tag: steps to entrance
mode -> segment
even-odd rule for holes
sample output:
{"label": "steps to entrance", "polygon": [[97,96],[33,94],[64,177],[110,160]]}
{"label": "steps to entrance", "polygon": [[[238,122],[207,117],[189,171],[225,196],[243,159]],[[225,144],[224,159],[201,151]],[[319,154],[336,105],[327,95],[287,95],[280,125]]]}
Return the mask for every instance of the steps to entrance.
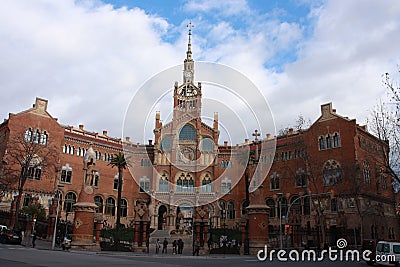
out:
{"label": "steps to entrance", "polygon": [[153,253],[153,255],[156,251],[156,247],[155,245],[158,238],[160,241],[161,246],[159,254],[162,250],[162,244],[165,238],[167,239],[168,243],[167,252],[168,254],[172,254],[172,244],[174,240],[178,240],[181,238],[184,243],[183,252],[183,254],[188,255],[192,255],[193,235],[181,235],[179,234],[175,235],[175,234],[171,235],[169,230],[156,230],[150,234],[149,241],[149,253]]}

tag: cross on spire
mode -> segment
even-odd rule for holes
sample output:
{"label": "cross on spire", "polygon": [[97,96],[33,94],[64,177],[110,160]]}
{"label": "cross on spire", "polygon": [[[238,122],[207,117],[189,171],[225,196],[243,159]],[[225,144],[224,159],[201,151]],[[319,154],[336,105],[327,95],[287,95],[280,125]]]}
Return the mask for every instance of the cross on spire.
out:
{"label": "cross on spire", "polygon": [[253,136],[255,137],[255,141],[257,141],[259,136],[262,135],[258,132],[257,128],[252,135]]}
{"label": "cross on spire", "polygon": [[191,31],[194,26],[191,22],[191,20],[187,26],[188,29],[189,27],[188,38],[188,46],[187,55],[187,59],[191,59],[191,52],[192,54],[191,49]]}

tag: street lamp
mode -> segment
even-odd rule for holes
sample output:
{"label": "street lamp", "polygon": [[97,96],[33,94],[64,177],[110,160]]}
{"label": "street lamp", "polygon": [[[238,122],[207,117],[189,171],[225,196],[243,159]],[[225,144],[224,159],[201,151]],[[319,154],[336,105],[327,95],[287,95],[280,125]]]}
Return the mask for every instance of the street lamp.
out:
{"label": "street lamp", "polygon": [[[57,229],[58,220],[59,212],[60,192],[60,191],[57,190],[56,194],[57,204],[56,214],[55,221],[54,229],[53,233],[52,246],[52,250],[54,250],[55,246],[56,237]],[[58,189],[63,187],[63,185],[59,184],[57,186]]]}
{"label": "street lamp", "polygon": [[280,248],[282,251],[283,247],[283,243],[282,228],[282,207],[281,203],[283,195],[283,193],[278,193],[276,194],[278,198],[279,212],[279,217],[280,221],[279,219],[280,226],[279,224],[280,238]]}

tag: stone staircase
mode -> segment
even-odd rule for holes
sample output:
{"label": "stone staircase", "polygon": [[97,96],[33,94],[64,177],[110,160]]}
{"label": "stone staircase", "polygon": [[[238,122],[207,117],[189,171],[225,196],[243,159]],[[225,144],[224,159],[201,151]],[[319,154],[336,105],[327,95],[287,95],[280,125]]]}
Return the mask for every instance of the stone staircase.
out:
{"label": "stone staircase", "polygon": [[193,237],[194,236],[185,234],[184,235],[176,234],[171,235],[169,230],[155,230],[150,234],[149,241],[149,253],[154,254],[156,250],[155,244],[156,244],[157,239],[159,239],[161,244],[160,253],[162,252],[162,244],[165,238],[167,239],[168,243],[168,254],[172,254],[172,244],[174,240],[177,240],[181,238],[184,243],[183,254],[189,255],[192,253]]}

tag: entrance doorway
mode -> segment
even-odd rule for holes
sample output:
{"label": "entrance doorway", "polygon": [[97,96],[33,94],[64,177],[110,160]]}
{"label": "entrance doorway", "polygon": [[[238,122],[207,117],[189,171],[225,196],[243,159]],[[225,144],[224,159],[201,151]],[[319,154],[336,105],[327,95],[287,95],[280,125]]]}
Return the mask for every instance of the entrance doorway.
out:
{"label": "entrance doorway", "polygon": [[161,205],[159,208],[158,213],[158,230],[163,230],[166,224],[166,221],[167,209],[165,205]]}
{"label": "entrance doorway", "polygon": [[190,232],[192,230],[193,220],[193,208],[189,206],[182,205],[177,207],[176,228],[178,230],[186,230]]}

